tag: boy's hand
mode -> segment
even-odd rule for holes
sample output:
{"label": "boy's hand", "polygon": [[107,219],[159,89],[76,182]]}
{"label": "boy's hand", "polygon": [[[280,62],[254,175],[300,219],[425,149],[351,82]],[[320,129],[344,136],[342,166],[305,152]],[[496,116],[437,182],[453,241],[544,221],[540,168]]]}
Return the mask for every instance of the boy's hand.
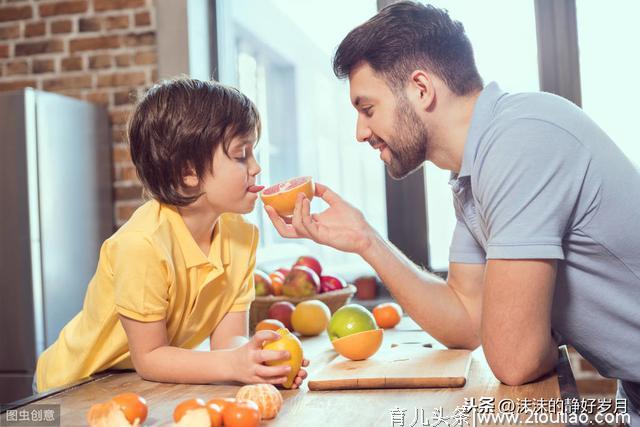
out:
{"label": "boy's hand", "polygon": [[[294,389],[298,389],[301,384],[308,374],[306,370],[302,368],[301,368],[298,373],[291,388]],[[307,359],[303,359],[302,364],[303,368],[309,365],[309,360]]]}
{"label": "boy's hand", "polygon": [[316,183],[315,188],[315,195],[323,199],[330,207],[318,214],[310,214],[310,202],[301,192],[298,196],[292,218],[281,218],[272,207],[265,205],[265,209],[271,221],[281,236],[287,238],[308,238],[320,244],[326,245],[342,251],[353,252],[362,255],[370,246],[376,234],[374,230],[367,222],[361,212],[324,185]]}
{"label": "boy's hand", "polygon": [[[247,384],[259,383],[280,384],[285,383],[287,374],[291,371],[290,367],[285,365],[273,366],[265,366],[265,362],[284,360],[288,359],[290,355],[288,351],[266,350],[262,349],[263,343],[267,341],[275,341],[281,337],[274,331],[268,330],[258,331],[248,343],[231,351],[230,365],[232,372],[232,379]],[[301,368],[295,380],[293,388],[297,387],[307,375],[306,371]],[[303,366],[308,366],[308,361],[303,359]]]}

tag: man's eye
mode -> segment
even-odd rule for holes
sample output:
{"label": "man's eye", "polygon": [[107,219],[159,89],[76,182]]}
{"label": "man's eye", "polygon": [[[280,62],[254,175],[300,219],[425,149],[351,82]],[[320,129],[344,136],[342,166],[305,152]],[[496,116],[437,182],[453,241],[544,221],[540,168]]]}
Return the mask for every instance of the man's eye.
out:
{"label": "man's eye", "polygon": [[372,115],[372,108],[370,107],[366,108],[365,108],[362,110],[364,114],[368,117],[371,117]]}

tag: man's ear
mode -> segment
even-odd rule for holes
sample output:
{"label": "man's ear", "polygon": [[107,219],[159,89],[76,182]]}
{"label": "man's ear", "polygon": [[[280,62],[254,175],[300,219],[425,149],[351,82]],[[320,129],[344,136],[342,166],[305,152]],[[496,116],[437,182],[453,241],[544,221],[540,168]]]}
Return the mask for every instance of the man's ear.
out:
{"label": "man's ear", "polygon": [[418,106],[421,111],[427,111],[432,109],[436,102],[436,95],[431,73],[424,70],[416,70],[411,73],[409,83],[406,89],[408,98],[416,105]]}

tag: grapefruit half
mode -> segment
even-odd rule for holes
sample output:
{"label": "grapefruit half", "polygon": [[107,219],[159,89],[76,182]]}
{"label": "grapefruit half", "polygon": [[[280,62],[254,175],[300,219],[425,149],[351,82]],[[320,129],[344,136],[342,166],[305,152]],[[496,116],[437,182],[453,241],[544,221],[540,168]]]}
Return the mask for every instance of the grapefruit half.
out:
{"label": "grapefruit half", "polygon": [[261,198],[264,204],[273,207],[280,216],[291,216],[294,210],[296,200],[298,193],[304,193],[309,200],[313,198],[315,190],[313,181],[311,177],[297,177],[274,185],[265,189],[261,193]]}

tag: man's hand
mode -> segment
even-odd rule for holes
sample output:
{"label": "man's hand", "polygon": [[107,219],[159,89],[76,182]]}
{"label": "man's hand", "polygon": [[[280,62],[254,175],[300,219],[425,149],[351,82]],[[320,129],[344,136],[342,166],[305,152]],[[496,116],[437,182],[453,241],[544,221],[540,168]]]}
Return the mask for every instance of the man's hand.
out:
{"label": "man's hand", "polygon": [[484,265],[470,266],[452,265],[454,283],[449,287],[441,278],[423,271],[375,231],[365,220],[363,214],[321,183],[316,185],[316,195],[329,204],[329,208],[318,214],[310,214],[310,202],[303,195],[299,195],[292,218],[282,218],[270,206],[265,206],[266,211],[280,235],[286,238],[307,238],[343,251],[356,253],[371,265],[397,301],[415,321],[435,338],[449,347],[474,349],[480,344],[479,332],[482,279]]}
{"label": "man's hand", "polygon": [[323,199],[329,206],[326,210],[318,214],[310,214],[310,202],[301,192],[298,196],[292,218],[281,218],[272,207],[265,205],[265,209],[271,221],[281,236],[287,238],[306,238],[342,251],[356,253],[361,255],[369,248],[376,233],[374,229],[369,225],[360,211],[348,203],[327,187],[321,184],[316,183],[315,190],[315,195]]}

